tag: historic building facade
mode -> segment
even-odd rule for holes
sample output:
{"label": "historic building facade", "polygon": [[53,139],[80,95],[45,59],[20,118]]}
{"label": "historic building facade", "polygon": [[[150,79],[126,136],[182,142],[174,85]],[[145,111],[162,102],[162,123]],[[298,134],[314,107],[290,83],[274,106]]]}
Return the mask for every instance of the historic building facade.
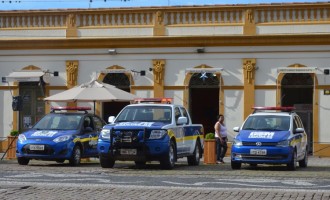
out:
{"label": "historic building facade", "polygon": [[[45,102],[43,98],[94,79],[115,85],[140,97],[174,97],[174,103],[186,106],[189,110],[195,123],[203,123],[206,132],[212,132],[217,114],[221,113],[225,115],[231,137],[236,136],[232,128],[241,124],[253,106],[295,106],[303,120],[309,136],[310,153],[321,156],[330,156],[330,135],[327,125],[327,119],[330,115],[330,33],[330,3],[296,3],[292,4],[233,5],[133,8],[72,10],[0,11],[0,71],[3,78],[0,87],[0,103],[3,112],[0,116],[0,138],[4,141],[11,130],[23,131],[49,111],[51,106],[66,105],[66,103]],[[96,103],[95,111],[106,120],[108,116],[117,114],[126,103]],[[23,107],[21,111],[14,111],[12,106],[13,98],[18,96],[22,99]],[[68,105],[85,105],[86,103],[73,102]],[[6,148],[2,141],[2,151]]]}

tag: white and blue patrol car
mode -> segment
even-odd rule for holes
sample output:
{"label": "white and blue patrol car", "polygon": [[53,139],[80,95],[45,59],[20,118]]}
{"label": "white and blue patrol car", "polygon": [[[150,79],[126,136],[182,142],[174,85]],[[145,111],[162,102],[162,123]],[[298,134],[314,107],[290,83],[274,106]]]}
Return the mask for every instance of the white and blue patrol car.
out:
{"label": "white and blue patrol car", "polygon": [[67,159],[72,166],[79,166],[81,158],[98,157],[97,148],[97,142],[98,136],[102,128],[106,123],[98,116],[87,112],[91,107],[53,107],[51,112],[39,120],[33,127],[22,133],[18,137],[16,149],[17,162],[21,165],[27,165],[30,160],[34,159],[38,160],[55,161],[62,164]]}
{"label": "white and blue patrol car", "polygon": [[[174,105],[169,101],[165,99],[165,104],[162,99],[146,98],[138,104],[132,104],[127,106],[120,112],[116,118],[110,117],[109,124],[104,127],[99,137],[98,144],[98,150],[101,167],[106,168],[112,168],[117,160],[130,161],[134,161],[138,167],[143,167],[147,161],[159,161],[163,169],[173,169],[174,165],[178,158],[187,157],[188,165],[198,165],[203,152],[203,135],[204,133],[202,124],[192,124],[190,116],[184,107],[180,105]],[[159,103],[152,103],[154,101]]]}
{"label": "white and blue patrol car", "polygon": [[294,111],[294,107],[254,107],[254,112],[248,116],[241,127],[235,127],[233,130],[239,133],[234,139],[231,151],[231,165],[232,169],[240,169],[242,163],[246,163],[255,166],[258,164],[286,164],[289,170],[295,170],[298,162],[300,167],[307,167],[308,159],[308,155],[307,136],[300,118]]}

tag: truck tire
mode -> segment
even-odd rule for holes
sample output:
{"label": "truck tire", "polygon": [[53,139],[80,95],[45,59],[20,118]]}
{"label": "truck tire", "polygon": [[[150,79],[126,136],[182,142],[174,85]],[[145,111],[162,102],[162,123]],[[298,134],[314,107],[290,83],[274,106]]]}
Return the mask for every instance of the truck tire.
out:
{"label": "truck tire", "polygon": [[81,157],[81,150],[79,146],[75,146],[72,153],[71,158],[69,160],[69,164],[72,166],[76,166],[80,165]]}
{"label": "truck tire", "polygon": [[162,169],[173,169],[175,164],[175,159],[176,153],[175,146],[173,142],[174,141],[170,141],[169,150],[169,152],[164,156],[163,157],[160,161],[160,166],[161,164]]}
{"label": "truck tire", "polygon": [[199,141],[196,141],[195,149],[194,150],[193,155],[187,157],[188,165],[192,166],[196,166],[199,165],[200,161],[201,145]]}
{"label": "truck tire", "polygon": [[28,164],[30,160],[28,158],[22,157],[18,157],[17,160],[19,165],[28,165]]}
{"label": "truck tire", "polygon": [[111,158],[106,158],[102,156],[100,156],[100,164],[102,168],[113,168],[114,164],[115,164],[115,160]]}

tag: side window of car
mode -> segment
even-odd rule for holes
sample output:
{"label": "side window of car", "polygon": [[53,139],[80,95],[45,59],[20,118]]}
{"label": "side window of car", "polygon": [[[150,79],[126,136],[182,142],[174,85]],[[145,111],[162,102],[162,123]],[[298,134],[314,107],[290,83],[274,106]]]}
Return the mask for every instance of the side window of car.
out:
{"label": "side window of car", "polygon": [[181,109],[183,116],[187,118],[187,124],[189,124],[189,119],[188,114],[185,108],[183,107],[181,107]]}
{"label": "side window of car", "polygon": [[295,116],[293,119],[293,131],[295,131],[299,126],[298,122],[297,121]]}
{"label": "side window of car", "polygon": [[85,131],[86,132],[90,132],[94,130],[92,121],[90,117],[88,116],[86,117],[85,117],[83,125],[83,127]]}
{"label": "side window of car", "polygon": [[181,115],[180,110],[177,106],[175,109],[175,119],[176,123],[178,119]]}
{"label": "side window of car", "polygon": [[299,116],[295,116],[296,120],[298,124],[299,129],[300,128],[304,128],[303,124],[300,117]]}

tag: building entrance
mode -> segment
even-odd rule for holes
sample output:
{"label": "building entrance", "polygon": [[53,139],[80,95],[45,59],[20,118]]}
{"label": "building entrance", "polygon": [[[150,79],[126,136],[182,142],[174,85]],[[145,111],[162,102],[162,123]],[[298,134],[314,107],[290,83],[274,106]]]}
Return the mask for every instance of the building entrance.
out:
{"label": "building entrance", "polygon": [[197,73],[192,75],[189,84],[189,110],[193,123],[200,124],[204,126],[204,133],[214,132],[214,125],[216,121],[216,118],[219,113],[219,79],[212,73],[205,73],[203,74]]}
{"label": "building entrance", "polygon": [[281,106],[295,106],[297,114],[301,117],[305,129],[308,136],[308,143],[309,153],[312,153],[313,147],[313,112],[312,108],[313,102],[313,97],[314,79],[310,74],[306,73],[289,73],[285,74],[281,82]]}
{"label": "building entrance", "polygon": [[43,85],[40,85],[40,82],[20,82],[19,85],[19,94],[22,98],[23,109],[19,112],[19,129],[21,132],[27,129],[31,126],[33,126],[40,119],[45,115],[45,103],[43,99],[44,99],[44,89]]}
{"label": "building entrance", "polygon": [[[123,73],[109,73],[104,77],[103,82],[105,83],[116,86],[118,88],[127,92],[130,92],[130,84],[129,77]],[[129,102],[104,102],[102,108],[103,106],[103,110],[102,117],[107,123],[109,116],[115,116],[127,105],[131,103]]]}

